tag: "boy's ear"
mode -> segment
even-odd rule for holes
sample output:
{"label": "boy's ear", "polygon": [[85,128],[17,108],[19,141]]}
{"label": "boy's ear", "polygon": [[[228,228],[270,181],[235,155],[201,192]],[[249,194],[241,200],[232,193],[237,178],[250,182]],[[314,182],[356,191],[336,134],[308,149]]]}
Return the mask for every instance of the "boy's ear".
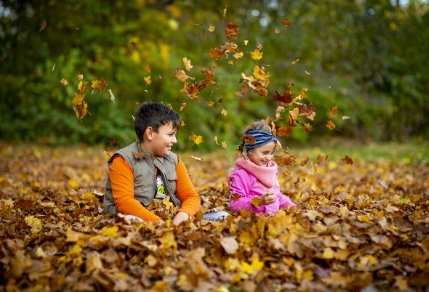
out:
{"label": "boy's ear", "polygon": [[144,133],[145,139],[146,137],[148,141],[152,141],[153,139],[153,132],[154,134],[153,128],[149,126],[150,127],[147,127]]}

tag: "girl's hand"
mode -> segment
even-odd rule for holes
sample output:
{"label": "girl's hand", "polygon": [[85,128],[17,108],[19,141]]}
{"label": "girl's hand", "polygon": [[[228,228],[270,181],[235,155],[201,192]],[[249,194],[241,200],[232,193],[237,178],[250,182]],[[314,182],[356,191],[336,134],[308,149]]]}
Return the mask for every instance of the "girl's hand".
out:
{"label": "girl's hand", "polygon": [[174,218],[172,222],[173,225],[178,225],[183,222],[189,219],[189,215],[185,212],[181,211],[177,213]]}
{"label": "girl's hand", "polygon": [[277,196],[272,193],[266,193],[260,197],[261,201],[261,204],[265,205],[269,205],[273,203],[277,200]]}

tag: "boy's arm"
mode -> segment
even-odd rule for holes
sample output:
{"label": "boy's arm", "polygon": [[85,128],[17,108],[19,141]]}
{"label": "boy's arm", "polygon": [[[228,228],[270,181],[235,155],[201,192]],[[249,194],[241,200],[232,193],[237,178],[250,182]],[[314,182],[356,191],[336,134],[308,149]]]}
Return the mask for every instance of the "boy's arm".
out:
{"label": "boy's arm", "polygon": [[133,171],[130,165],[124,160],[122,156],[117,155],[111,164],[109,170],[112,189],[115,204],[118,211],[124,214],[136,216],[147,222],[151,221],[154,222],[161,220],[161,218],[146,209],[134,196],[134,178]]}
{"label": "boy's arm", "polygon": [[176,170],[177,177],[177,181],[176,186],[177,194],[182,203],[182,205],[178,212],[186,212],[189,216],[193,216],[200,210],[201,206],[201,198],[197,193],[191,181],[188,173],[186,168],[184,164],[178,156],[178,164]]}

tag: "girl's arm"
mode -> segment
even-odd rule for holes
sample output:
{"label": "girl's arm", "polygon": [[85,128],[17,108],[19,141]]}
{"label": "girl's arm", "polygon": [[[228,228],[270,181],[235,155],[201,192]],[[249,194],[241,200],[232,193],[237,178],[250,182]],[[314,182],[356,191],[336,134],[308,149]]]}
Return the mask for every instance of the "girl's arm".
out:
{"label": "girl's arm", "polygon": [[230,176],[228,180],[229,186],[230,196],[229,198],[231,210],[238,212],[242,209],[244,209],[248,211],[252,211],[252,206],[251,199],[249,195],[252,182],[248,173],[244,169],[240,168],[236,168]]}

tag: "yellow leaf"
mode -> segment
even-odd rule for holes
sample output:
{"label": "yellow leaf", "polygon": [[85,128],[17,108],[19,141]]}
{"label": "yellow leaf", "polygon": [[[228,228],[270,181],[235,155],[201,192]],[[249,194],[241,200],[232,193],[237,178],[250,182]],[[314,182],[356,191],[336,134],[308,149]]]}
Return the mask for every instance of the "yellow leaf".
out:
{"label": "yellow leaf", "polygon": [[303,273],[303,277],[309,281],[312,281],[314,279],[313,272],[312,270],[307,270]]}
{"label": "yellow leaf", "polygon": [[203,140],[202,136],[197,136],[195,140],[194,139],[195,144],[199,145],[199,144],[203,142]]}
{"label": "yellow leaf", "polygon": [[227,143],[223,141],[224,142],[221,142],[223,148],[227,148]]}
{"label": "yellow leaf", "polygon": [[234,54],[233,57],[237,59],[239,59],[243,57],[243,52],[238,53],[238,52]]}
{"label": "yellow leaf", "polygon": [[323,258],[327,259],[331,259],[334,258],[334,251],[329,247],[325,249],[323,254]]}
{"label": "yellow leaf", "polygon": [[78,182],[74,179],[70,179],[68,182],[71,187],[75,189],[78,189],[80,185],[79,182]]}
{"label": "yellow leaf", "polygon": [[296,59],[296,60],[292,62],[293,65],[297,63],[297,61],[298,63],[300,59]]}
{"label": "yellow leaf", "polygon": [[264,53],[260,52],[260,50],[256,48],[253,53],[252,51],[250,54],[251,54],[251,58],[255,60],[259,60],[262,59],[262,54]]}
{"label": "yellow leaf", "polygon": [[208,29],[208,31],[213,32],[215,29],[215,27],[210,25]]}
{"label": "yellow leaf", "polygon": [[227,115],[227,111],[224,109],[222,109],[221,114],[225,116]]}
{"label": "yellow leaf", "polygon": [[214,102],[212,101],[207,101],[207,105],[211,107],[212,105],[213,107]]}
{"label": "yellow leaf", "polygon": [[37,233],[41,231],[43,226],[42,222],[40,219],[33,217],[35,216],[29,215],[31,216],[26,216],[24,219],[25,221],[31,228],[32,233]]}
{"label": "yellow leaf", "polygon": [[248,40],[244,40],[244,45],[247,45],[249,41]]}
{"label": "yellow leaf", "polygon": [[81,80],[78,85],[78,90],[81,90],[82,89],[82,85],[83,83]]}
{"label": "yellow leaf", "polygon": [[192,67],[193,69],[193,65],[191,65],[191,61],[185,57],[184,56],[183,60],[185,68],[189,71]]}
{"label": "yellow leaf", "polygon": [[69,84],[69,82],[63,78],[62,78],[60,82],[65,86]]}
{"label": "yellow leaf", "polygon": [[117,234],[119,228],[117,228],[119,227],[115,225],[111,227],[103,227],[103,228],[100,232],[101,235],[107,236],[111,238],[115,238]]}
{"label": "yellow leaf", "polygon": [[144,65],[144,70],[149,73],[151,72],[151,70],[149,66],[148,65]]}
{"label": "yellow leaf", "polygon": [[150,85],[152,83],[151,78],[151,76],[147,76],[149,77],[144,77],[144,79],[147,85]]}
{"label": "yellow leaf", "polygon": [[92,81],[91,87],[95,89],[99,88],[98,87],[98,80],[93,80],[95,81]]}

